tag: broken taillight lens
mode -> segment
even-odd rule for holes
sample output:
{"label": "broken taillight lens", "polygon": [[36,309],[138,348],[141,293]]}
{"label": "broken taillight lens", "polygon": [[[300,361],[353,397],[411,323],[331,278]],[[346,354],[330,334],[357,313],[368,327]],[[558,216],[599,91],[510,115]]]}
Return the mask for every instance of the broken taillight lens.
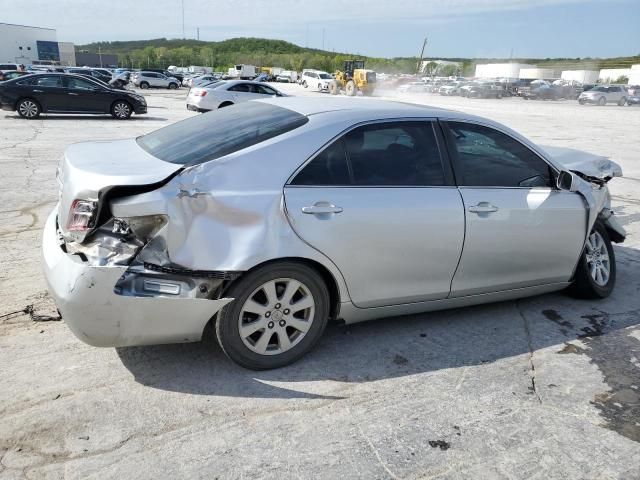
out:
{"label": "broken taillight lens", "polygon": [[84,231],[93,228],[95,220],[95,215],[97,208],[97,202],[87,200],[75,199],[72,204],[70,210],[67,225],[67,231]]}

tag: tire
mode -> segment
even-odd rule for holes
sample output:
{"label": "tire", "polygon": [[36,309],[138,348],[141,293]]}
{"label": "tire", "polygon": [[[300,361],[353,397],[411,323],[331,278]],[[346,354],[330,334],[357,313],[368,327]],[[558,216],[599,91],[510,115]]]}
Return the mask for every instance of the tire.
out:
{"label": "tire", "polygon": [[[311,268],[300,263],[290,262],[279,262],[270,264],[249,273],[231,286],[224,295],[235,299],[218,313],[215,329],[218,342],[222,349],[229,358],[243,367],[254,370],[263,370],[277,368],[293,363],[312,349],[321,337],[327,324],[330,308],[330,299],[327,287],[319,274]],[[296,312],[294,308],[286,309],[287,305],[311,306]],[[241,335],[241,324],[248,330]],[[296,288],[297,283],[297,289],[291,293],[287,292],[290,287]],[[285,337],[285,346],[281,343]],[[272,292],[269,296],[266,291]]]}
{"label": "tire", "polygon": [[604,97],[600,97],[598,101],[598,105],[601,106],[607,105],[606,104],[606,98]]}
{"label": "tire", "polygon": [[585,100],[578,100],[578,103],[581,105],[585,105],[586,101],[585,103]]}
{"label": "tire", "polygon": [[169,89],[172,90],[179,88],[177,87],[179,86],[175,83],[170,83],[168,86]]}
{"label": "tire", "polygon": [[140,88],[143,89],[148,89],[149,87],[149,83],[147,82],[141,82],[140,84]]}
{"label": "tire", "polygon": [[38,102],[30,98],[26,98],[19,101],[16,106],[16,110],[22,118],[30,119],[35,119],[39,117],[42,111],[42,110]]}
{"label": "tire", "polygon": [[302,86],[305,88],[309,87],[308,86],[307,82],[306,81],[306,80],[302,82]]}
{"label": "tire", "polygon": [[133,108],[131,106],[128,102],[122,100],[118,100],[112,105],[110,113],[114,118],[122,120],[130,118],[133,112]]}
{"label": "tire", "polygon": [[622,97],[618,103],[618,106],[624,106],[626,104],[627,100],[624,96],[623,99]]}
{"label": "tire", "polygon": [[330,82],[329,85],[329,93],[332,95],[338,95],[340,90],[339,85],[338,87],[338,82],[334,80],[335,81]]}
{"label": "tire", "polygon": [[355,96],[357,92],[357,88],[354,81],[353,80],[349,80],[346,85],[345,90],[347,96]]}
{"label": "tire", "polygon": [[498,93],[496,98],[498,99],[502,99],[503,96],[502,93]]}
{"label": "tire", "polygon": [[322,84],[318,84],[318,92],[322,92],[323,90]]}
{"label": "tire", "polygon": [[218,108],[222,108],[227,107],[233,105],[233,104],[234,103],[226,101],[228,102],[224,102],[218,106]]}
{"label": "tire", "polygon": [[[596,222],[590,234],[584,250],[581,255],[575,275],[573,283],[568,290],[572,296],[585,299],[596,299],[608,297],[614,289],[616,278],[616,267],[615,254],[608,233],[602,223]],[[608,266],[608,275],[605,282],[604,277]],[[600,268],[600,277],[597,276]]]}

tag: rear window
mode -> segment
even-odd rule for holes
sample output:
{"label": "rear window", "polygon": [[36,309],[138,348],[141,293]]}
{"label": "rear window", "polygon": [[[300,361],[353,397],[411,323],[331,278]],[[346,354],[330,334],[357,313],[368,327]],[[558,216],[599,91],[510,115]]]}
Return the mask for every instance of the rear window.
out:
{"label": "rear window", "polygon": [[137,138],[137,142],[145,151],[162,160],[172,163],[190,166],[213,160],[262,142],[295,129],[309,122],[307,117],[287,109],[260,102],[248,102],[230,106],[184,120]]}

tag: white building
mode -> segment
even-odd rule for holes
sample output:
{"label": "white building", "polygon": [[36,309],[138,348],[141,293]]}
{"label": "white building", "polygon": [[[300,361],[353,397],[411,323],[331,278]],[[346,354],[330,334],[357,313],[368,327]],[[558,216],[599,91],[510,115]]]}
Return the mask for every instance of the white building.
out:
{"label": "white building", "polygon": [[600,75],[600,71],[590,70],[569,70],[561,72],[561,79],[563,80],[579,82],[583,84],[593,84],[597,82]]}
{"label": "white building", "polygon": [[[75,53],[71,54],[70,49],[74,45],[68,43],[58,44],[56,29],[0,23],[0,63],[37,64],[66,64],[75,65]],[[61,44],[63,53],[61,59]]]}
{"label": "white building", "polygon": [[500,63],[498,64],[476,64],[475,77],[480,78],[501,78],[516,79],[520,78],[520,69],[536,68],[532,65],[515,63]]}
{"label": "white building", "polygon": [[640,85],[640,64],[635,64],[637,65],[632,65],[630,71],[628,78],[629,78],[628,84],[631,85]]}
{"label": "white building", "polygon": [[554,80],[560,78],[560,72],[553,69],[545,68],[539,68],[534,67],[530,68],[521,68],[519,72],[519,79],[535,80],[538,79]]}
{"label": "white building", "polygon": [[602,83],[613,83],[617,81],[621,77],[630,77],[632,70],[631,68],[618,68],[616,69],[604,69],[600,70],[599,79]]}

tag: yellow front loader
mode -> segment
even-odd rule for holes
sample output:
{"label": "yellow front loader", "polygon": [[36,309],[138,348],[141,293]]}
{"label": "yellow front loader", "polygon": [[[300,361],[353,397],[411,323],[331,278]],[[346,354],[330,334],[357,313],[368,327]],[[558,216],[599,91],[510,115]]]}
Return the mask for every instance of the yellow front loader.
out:
{"label": "yellow front loader", "polygon": [[335,79],[329,85],[329,92],[333,95],[338,95],[343,89],[347,96],[355,96],[359,90],[364,96],[371,95],[375,89],[376,79],[376,72],[364,69],[364,61],[360,60],[345,61],[343,72],[339,70],[335,72]]}

